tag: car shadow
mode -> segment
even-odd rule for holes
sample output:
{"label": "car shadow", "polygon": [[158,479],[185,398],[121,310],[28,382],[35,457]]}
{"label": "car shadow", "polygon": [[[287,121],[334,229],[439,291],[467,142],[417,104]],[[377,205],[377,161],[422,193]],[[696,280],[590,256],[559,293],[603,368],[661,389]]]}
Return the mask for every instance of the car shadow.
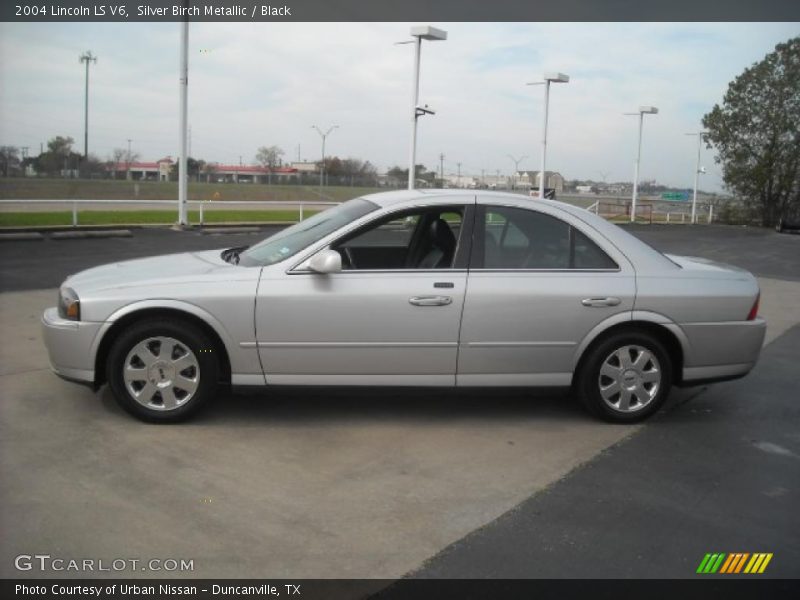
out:
{"label": "car shadow", "polygon": [[[534,421],[590,422],[594,421],[569,394],[565,392],[497,388],[459,389],[347,387],[315,387],[311,388],[250,388],[220,391],[215,399],[189,422],[206,426],[252,425],[258,423],[283,424],[290,425],[317,422],[417,422],[422,423],[456,421]],[[103,386],[97,393],[106,411],[126,416],[116,403],[108,386]]]}

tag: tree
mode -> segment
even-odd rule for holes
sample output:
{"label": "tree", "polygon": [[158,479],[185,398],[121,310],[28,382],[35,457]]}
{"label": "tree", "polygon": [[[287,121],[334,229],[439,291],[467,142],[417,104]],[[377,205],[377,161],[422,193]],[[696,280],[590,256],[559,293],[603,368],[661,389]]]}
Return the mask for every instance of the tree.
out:
{"label": "tree", "polygon": [[19,149],[13,146],[0,146],[0,169],[5,177],[9,177],[10,172],[20,168]]}
{"label": "tree", "polygon": [[52,175],[75,168],[80,163],[81,155],[72,151],[72,146],[74,143],[74,139],[70,137],[57,136],[47,142],[48,150],[40,154],[33,163],[36,171]]}
{"label": "tree", "polygon": [[719,153],[715,160],[722,164],[724,182],[729,189],[742,198],[743,202],[760,217],[762,225],[770,227],[793,208],[800,205],[800,36],[779,45],[760,62],[754,64],[730,83],[721,105],[716,105],[703,118],[702,122],[707,131],[707,147],[715,146]]}
{"label": "tree", "polygon": [[268,183],[271,184],[271,178],[272,170],[279,166],[281,163],[281,158],[284,153],[282,149],[277,146],[265,147],[259,147],[256,156],[256,161],[268,171]]}

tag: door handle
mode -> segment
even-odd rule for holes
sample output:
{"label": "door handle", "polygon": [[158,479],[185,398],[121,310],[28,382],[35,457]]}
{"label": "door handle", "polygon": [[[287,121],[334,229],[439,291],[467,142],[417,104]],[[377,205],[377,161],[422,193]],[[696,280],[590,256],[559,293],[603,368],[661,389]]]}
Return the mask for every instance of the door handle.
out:
{"label": "door handle", "polygon": [[620,304],[621,302],[620,298],[614,297],[606,297],[602,298],[587,298],[582,300],[581,302],[584,306],[589,307],[607,307],[616,306]]}
{"label": "door handle", "polygon": [[452,303],[452,297],[446,296],[417,296],[409,298],[409,303],[416,306],[445,306]]}

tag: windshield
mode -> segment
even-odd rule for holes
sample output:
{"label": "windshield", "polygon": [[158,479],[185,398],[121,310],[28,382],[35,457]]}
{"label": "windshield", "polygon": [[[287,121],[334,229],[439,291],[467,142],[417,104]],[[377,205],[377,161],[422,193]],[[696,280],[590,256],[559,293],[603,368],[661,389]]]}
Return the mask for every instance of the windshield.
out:
{"label": "windshield", "polygon": [[253,266],[257,265],[266,266],[274,264],[289,258],[310,245],[320,240],[345,225],[377,209],[378,205],[364,199],[358,198],[316,214],[281,231],[264,240],[241,254],[240,264],[244,266]]}

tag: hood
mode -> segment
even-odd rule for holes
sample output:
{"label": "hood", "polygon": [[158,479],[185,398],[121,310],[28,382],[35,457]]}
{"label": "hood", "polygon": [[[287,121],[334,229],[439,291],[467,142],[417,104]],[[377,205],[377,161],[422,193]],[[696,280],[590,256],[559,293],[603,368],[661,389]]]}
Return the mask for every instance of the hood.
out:
{"label": "hood", "polygon": [[224,261],[220,255],[223,249],[207,251],[164,255],[112,263],[88,269],[68,277],[63,285],[73,288],[77,292],[120,288],[145,285],[157,285],[164,283],[189,282],[203,276],[238,267]]}

